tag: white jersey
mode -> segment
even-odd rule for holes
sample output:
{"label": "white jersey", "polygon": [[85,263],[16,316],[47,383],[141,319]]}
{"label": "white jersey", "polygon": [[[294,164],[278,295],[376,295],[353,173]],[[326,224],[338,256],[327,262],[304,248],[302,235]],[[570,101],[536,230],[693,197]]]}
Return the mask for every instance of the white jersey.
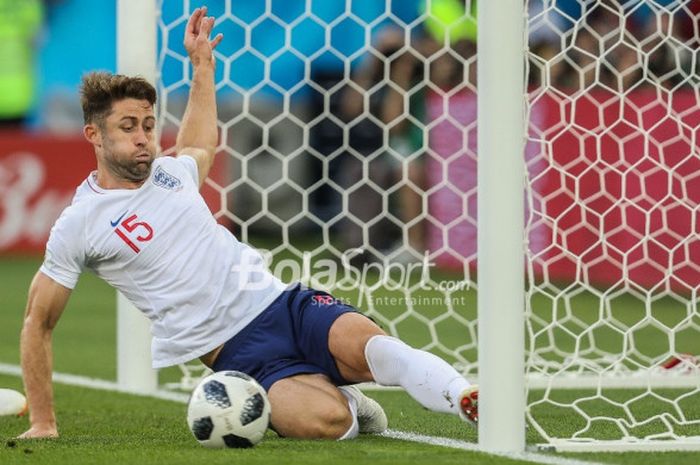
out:
{"label": "white jersey", "polygon": [[161,157],[154,161],[149,179],[138,189],[102,189],[96,184],[94,171],[78,188],[71,205],[65,209],[51,231],[41,272],[70,289],[74,288],[82,270],[87,268],[120,291],[152,321],[152,366],[158,368],[185,362],[207,353],[228,340],[256,317],[285,289],[285,285],[268,271],[259,253],[236,239],[226,228],[217,224],[199,192],[197,166],[193,157],[181,156],[177,158]]}

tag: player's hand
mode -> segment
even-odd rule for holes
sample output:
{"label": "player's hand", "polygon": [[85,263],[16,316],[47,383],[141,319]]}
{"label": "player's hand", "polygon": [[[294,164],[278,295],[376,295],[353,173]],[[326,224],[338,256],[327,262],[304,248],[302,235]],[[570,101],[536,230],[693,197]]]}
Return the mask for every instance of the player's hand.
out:
{"label": "player's hand", "polygon": [[219,34],[210,41],[210,35],[214,25],[215,18],[206,16],[207,11],[207,7],[202,7],[194,10],[188,21],[185,32],[184,45],[187,52],[194,67],[204,64],[215,65],[215,59],[213,55],[213,50],[219,44],[223,38],[223,34]]}
{"label": "player's hand", "polygon": [[50,438],[54,438],[58,437],[58,432],[57,428],[55,424],[37,424],[32,426],[30,429],[25,432],[17,437],[19,439],[29,439]]}

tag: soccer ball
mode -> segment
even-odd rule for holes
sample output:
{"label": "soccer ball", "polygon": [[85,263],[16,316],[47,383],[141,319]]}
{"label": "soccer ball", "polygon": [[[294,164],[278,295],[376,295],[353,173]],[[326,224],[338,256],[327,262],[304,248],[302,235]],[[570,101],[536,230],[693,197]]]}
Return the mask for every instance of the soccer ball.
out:
{"label": "soccer ball", "polygon": [[245,448],[254,446],[262,440],[270,421],[270,404],[264,389],[251,377],[243,373],[235,371],[221,371],[205,377],[195,388],[188,403],[187,416],[188,426],[197,440],[206,447],[215,448]]}
{"label": "soccer ball", "polygon": [[27,402],[25,396],[19,392],[11,389],[0,388],[0,416],[11,415],[23,416],[28,410]]}

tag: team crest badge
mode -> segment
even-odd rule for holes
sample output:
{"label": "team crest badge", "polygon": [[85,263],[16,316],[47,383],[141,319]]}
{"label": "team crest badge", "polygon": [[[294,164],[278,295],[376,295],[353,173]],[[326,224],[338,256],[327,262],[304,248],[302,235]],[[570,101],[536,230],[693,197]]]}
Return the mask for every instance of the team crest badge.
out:
{"label": "team crest badge", "polygon": [[182,183],[180,179],[170,174],[161,167],[159,165],[154,172],[153,181],[155,185],[165,189],[176,191],[180,190],[182,187]]}

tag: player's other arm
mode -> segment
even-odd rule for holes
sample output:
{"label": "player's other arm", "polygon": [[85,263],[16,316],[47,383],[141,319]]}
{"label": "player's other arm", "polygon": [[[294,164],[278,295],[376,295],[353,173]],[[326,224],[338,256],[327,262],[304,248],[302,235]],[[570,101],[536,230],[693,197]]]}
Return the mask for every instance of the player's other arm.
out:
{"label": "player's other arm", "polygon": [[30,411],[30,429],[21,435],[20,438],[58,437],[56,420],[53,405],[53,393],[51,381],[52,371],[52,332],[65,307],[71,293],[70,289],[63,286],[39,271],[31,283],[25,317],[20,339],[21,364],[24,383]]}
{"label": "player's other arm", "polygon": [[217,117],[214,77],[215,61],[213,54],[213,50],[224,37],[220,34],[210,41],[209,37],[214,25],[214,17],[206,17],[206,6],[195,10],[189,20],[186,29],[184,43],[192,64],[193,70],[192,82],[188,101],[176,142],[177,155],[186,154],[191,156],[196,160],[199,177],[199,185],[203,183],[213,163],[218,140]]}

